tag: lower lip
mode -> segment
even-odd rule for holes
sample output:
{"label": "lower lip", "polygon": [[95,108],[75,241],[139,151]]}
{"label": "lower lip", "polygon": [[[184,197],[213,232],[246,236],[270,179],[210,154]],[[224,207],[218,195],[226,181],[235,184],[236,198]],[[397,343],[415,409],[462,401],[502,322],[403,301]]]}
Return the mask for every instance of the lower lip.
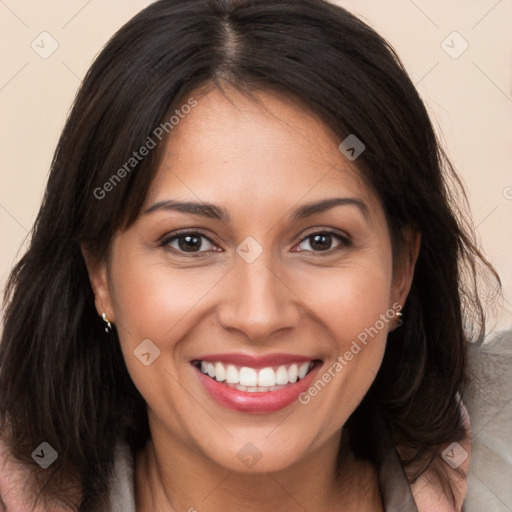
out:
{"label": "lower lip", "polygon": [[266,392],[248,392],[240,391],[218,382],[201,372],[201,370],[194,366],[198,373],[199,379],[210,394],[218,403],[230,409],[242,412],[257,413],[268,413],[277,411],[286,407],[298,399],[298,396],[310,386],[321,365],[315,365],[315,367],[302,379],[279,390]]}

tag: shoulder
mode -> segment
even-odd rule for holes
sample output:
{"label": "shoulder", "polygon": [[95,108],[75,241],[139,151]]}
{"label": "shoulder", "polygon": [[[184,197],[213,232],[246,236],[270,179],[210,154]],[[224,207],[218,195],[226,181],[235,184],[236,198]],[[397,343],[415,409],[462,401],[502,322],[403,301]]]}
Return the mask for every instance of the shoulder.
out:
{"label": "shoulder", "polygon": [[13,458],[9,448],[3,439],[0,437],[0,498],[1,502],[0,509],[1,512],[22,512],[32,510],[35,512],[40,512],[40,508],[33,509],[33,504],[35,497],[33,492],[30,487],[31,477],[30,470]]}
{"label": "shoulder", "polygon": [[127,444],[123,442],[119,442],[116,446],[115,453],[114,467],[109,484],[109,512],[135,512],[135,494],[134,490],[135,466],[135,455]]}
{"label": "shoulder", "polygon": [[[48,508],[40,502],[34,506],[37,496],[35,490],[35,480],[32,474],[32,468],[20,462],[14,458],[8,445],[0,435],[0,512],[47,512]],[[115,453],[114,468],[108,483],[108,498],[105,509],[100,512],[135,512],[134,485],[134,456],[127,444],[120,442],[116,446]],[[52,504],[51,512],[71,512],[69,507]]]}
{"label": "shoulder", "polygon": [[477,512],[484,510],[502,510],[505,502],[510,508],[512,501],[511,483],[512,477],[512,331],[496,332],[485,344],[478,346],[471,346],[468,357],[469,377],[464,393],[464,401],[470,414],[473,432],[471,465],[468,477],[467,512]]}
{"label": "shoulder", "polygon": [[[35,505],[37,496],[35,482],[33,475],[32,468],[16,460],[13,456],[9,447],[3,438],[0,435],[0,512],[47,512],[48,509],[40,501]],[[52,512],[69,512],[70,508],[62,508],[55,506],[51,507]]]}
{"label": "shoulder", "polygon": [[[448,485],[444,486],[429,468],[410,486],[419,512],[462,512],[467,489],[467,476],[471,454],[471,430],[469,416],[464,403],[460,399],[459,404],[466,434],[464,438],[456,442],[448,443],[442,447],[437,455],[441,460],[442,473],[448,480]],[[453,493],[454,506],[449,496]]]}
{"label": "shoulder", "polygon": [[[447,500],[434,491],[428,475],[424,475],[411,487],[420,512],[448,512],[463,510],[472,511],[499,508],[510,494],[509,477],[512,473],[512,431],[510,427],[512,415],[512,332],[499,333],[492,339],[480,346],[469,345],[467,382],[464,388],[461,409],[466,428],[466,438],[452,446],[448,445],[441,452],[441,457],[446,449],[445,460],[452,457],[453,465],[462,461],[458,468],[447,467],[452,486],[457,492],[456,500],[457,508],[449,505]],[[470,416],[474,434],[472,440],[469,420]],[[471,471],[468,471],[471,456]]]}

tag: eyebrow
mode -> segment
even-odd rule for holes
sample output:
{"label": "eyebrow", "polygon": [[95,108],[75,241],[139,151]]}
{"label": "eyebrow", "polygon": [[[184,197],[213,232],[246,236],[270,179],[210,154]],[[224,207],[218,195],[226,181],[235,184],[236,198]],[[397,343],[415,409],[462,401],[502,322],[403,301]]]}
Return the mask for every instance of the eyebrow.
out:
{"label": "eyebrow", "polygon": [[[164,200],[156,203],[149,207],[144,213],[149,214],[161,210],[171,210],[201,216],[218,220],[228,223],[231,217],[225,208],[210,203],[187,201]],[[324,212],[337,206],[355,206],[361,211],[366,219],[369,214],[369,210],[366,204],[359,198],[345,197],[343,198],[331,198],[304,204],[295,210],[292,214],[292,220],[302,219],[316,214]]]}

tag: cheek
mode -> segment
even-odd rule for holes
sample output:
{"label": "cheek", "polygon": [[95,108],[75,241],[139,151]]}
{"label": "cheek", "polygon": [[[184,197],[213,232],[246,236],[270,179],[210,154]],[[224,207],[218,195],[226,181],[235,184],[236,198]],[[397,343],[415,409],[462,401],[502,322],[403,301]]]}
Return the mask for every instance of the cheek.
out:
{"label": "cheek", "polygon": [[[221,269],[207,272],[202,268],[188,269],[177,269],[161,262],[152,262],[151,258],[143,257],[133,252],[119,250],[117,254],[116,265],[112,266],[110,274],[112,303],[115,313],[115,322],[122,350],[128,371],[136,387],[153,410],[162,411],[174,410],[182,407],[184,398],[181,393],[166,393],[174,378],[184,378],[179,371],[181,358],[180,353],[182,346],[179,342],[195,324],[199,316],[205,313],[203,302],[210,291],[215,287],[225,270]],[[146,366],[139,355],[148,351],[139,348],[150,339],[160,352],[157,359]],[[177,418],[167,418],[168,424],[174,424]],[[150,352],[155,349],[150,345]]]}
{"label": "cheek", "polygon": [[378,264],[370,262],[360,262],[334,269],[325,269],[302,273],[301,278],[297,279],[294,288],[301,299],[321,322],[328,328],[330,334],[336,341],[338,350],[343,350],[345,345],[374,324],[390,308],[391,272],[391,263]]}
{"label": "cheek", "polygon": [[378,373],[385,350],[387,334],[392,325],[391,321],[395,312],[389,306],[391,282],[391,274],[390,267],[373,264],[359,264],[350,267],[346,267],[335,272],[318,273],[313,277],[303,279],[300,294],[305,297],[316,317],[321,320],[324,329],[320,340],[326,356],[323,368],[312,384],[299,400],[309,412],[318,425],[319,439],[324,439],[339,430],[364,397]]}
{"label": "cheek", "polygon": [[201,304],[201,300],[214,288],[222,273],[207,271],[201,268],[175,269],[161,263],[153,263],[134,258],[120,258],[119,263],[112,273],[112,297],[118,331],[134,341],[148,338],[156,340],[160,343],[169,338],[176,338],[175,334],[169,337],[169,334],[178,332],[188,315]]}
{"label": "cheek", "polygon": [[[127,251],[121,252],[111,270],[111,292],[112,302],[115,313],[115,322],[125,362],[134,383],[149,404],[155,409],[168,410],[170,400],[172,407],[178,407],[179,394],[160,392],[169,388],[170,375],[177,376],[183,359],[183,344],[178,342],[199,322],[199,317],[205,313],[205,299],[227,270],[221,269],[207,272],[199,268],[178,270],[160,262],[155,263]],[[147,366],[140,357],[147,352],[145,342],[149,339],[157,348],[150,347],[159,358]]]}

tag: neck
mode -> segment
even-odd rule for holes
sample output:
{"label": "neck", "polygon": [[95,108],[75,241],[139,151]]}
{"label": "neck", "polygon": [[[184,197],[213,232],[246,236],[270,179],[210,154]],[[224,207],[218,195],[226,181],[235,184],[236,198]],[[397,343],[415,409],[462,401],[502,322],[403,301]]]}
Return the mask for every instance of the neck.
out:
{"label": "neck", "polygon": [[222,467],[203,455],[190,449],[182,441],[170,438],[169,433],[160,433],[157,428],[144,448],[136,456],[136,503],[138,512],[157,510],[164,512],[210,512],[238,510],[249,512],[302,510],[351,511],[361,510],[372,511],[382,511],[376,471],[370,464],[355,459],[346,445],[342,447],[342,467],[336,472],[337,456],[340,445],[341,433],[331,439],[312,455],[283,470],[272,472],[238,472]]}

